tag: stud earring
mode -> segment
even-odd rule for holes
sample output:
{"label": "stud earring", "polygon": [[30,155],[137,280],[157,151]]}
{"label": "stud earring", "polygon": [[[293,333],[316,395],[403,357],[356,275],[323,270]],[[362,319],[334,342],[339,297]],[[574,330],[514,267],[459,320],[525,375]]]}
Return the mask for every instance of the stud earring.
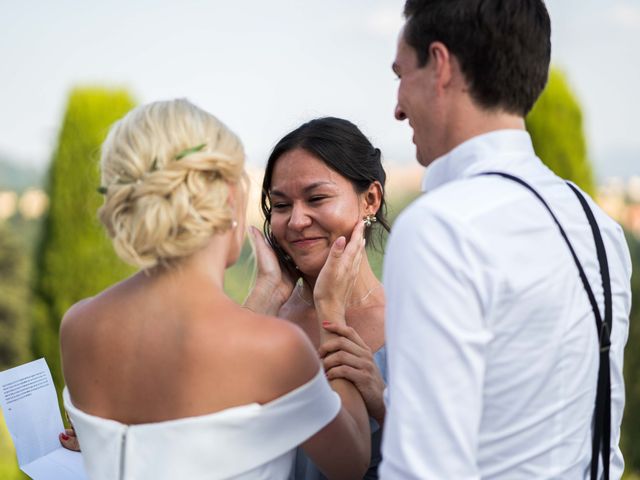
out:
{"label": "stud earring", "polygon": [[239,223],[235,220],[232,220],[231,225],[231,229],[233,229],[237,228],[238,224]]}
{"label": "stud earring", "polygon": [[368,215],[364,217],[363,221],[366,228],[368,228],[372,226],[372,224],[377,222],[377,218],[372,214],[368,214]]}

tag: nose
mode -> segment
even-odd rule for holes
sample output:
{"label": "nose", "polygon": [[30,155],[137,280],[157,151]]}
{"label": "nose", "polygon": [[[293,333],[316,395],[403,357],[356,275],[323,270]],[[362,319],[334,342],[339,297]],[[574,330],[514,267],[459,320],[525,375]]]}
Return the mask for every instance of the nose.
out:
{"label": "nose", "polygon": [[399,121],[402,121],[406,119],[407,118],[406,115],[399,105],[398,103],[395,108],[394,114],[395,118]]}
{"label": "nose", "polygon": [[307,227],[312,223],[311,219],[303,205],[293,203],[291,214],[288,224],[289,228],[294,229],[292,230],[300,231]]}

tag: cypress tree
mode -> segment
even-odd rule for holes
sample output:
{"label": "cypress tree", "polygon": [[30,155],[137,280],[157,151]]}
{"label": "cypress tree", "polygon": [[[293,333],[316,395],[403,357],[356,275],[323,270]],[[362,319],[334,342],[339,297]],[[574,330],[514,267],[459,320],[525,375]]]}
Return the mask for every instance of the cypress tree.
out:
{"label": "cypress tree", "polygon": [[548,84],[526,119],[526,127],[531,135],[534,148],[537,154],[545,164],[559,176],[572,181],[592,196],[595,193],[593,175],[590,163],[587,156],[587,151],[583,127],[583,120],[581,108],[562,72],[552,68],[549,77]]}
{"label": "cypress tree", "polygon": [[98,221],[96,213],[103,200],[97,190],[100,184],[99,163],[100,147],[112,123],[121,117],[135,105],[127,91],[98,88],[77,88],[71,92],[48,174],[47,187],[50,199],[50,208],[44,220],[41,239],[36,254],[32,348],[35,357],[45,356],[57,386],[62,387],[58,334],[60,322],[66,310],[79,300],[92,296],[131,273],[132,269],[117,258],[109,240]]}
{"label": "cypress tree", "polygon": [[20,243],[7,224],[0,223],[0,371],[25,362],[29,355],[29,331],[27,319],[27,296],[28,292],[27,273],[27,257],[24,245]]}

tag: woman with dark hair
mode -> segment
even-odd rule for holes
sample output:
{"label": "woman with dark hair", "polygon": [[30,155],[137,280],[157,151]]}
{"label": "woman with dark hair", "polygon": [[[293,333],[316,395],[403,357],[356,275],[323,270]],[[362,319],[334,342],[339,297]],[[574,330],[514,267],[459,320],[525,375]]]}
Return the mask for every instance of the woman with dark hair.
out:
{"label": "woman with dark hair", "polygon": [[[343,305],[336,306],[338,316],[346,318],[346,325],[329,321],[318,314],[315,306],[327,293],[329,285],[319,285],[316,280],[330,253],[332,244],[342,235],[348,240],[358,222],[364,222],[366,242],[370,245],[378,243],[383,230],[390,230],[385,215],[384,187],[386,176],[381,164],[380,150],[374,147],[355,125],[343,119],[329,117],[312,120],[289,133],[277,143],[267,162],[262,188],[261,205],[265,217],[264,236],[255,228],[250,229],[258,264],[256,283],[245,302],[245,308],[287,319],[302,328],[318,350],[328,379],[342,378],[351,381],[360,391],[371,419],[372,435],[372,456],[366,479],[377,478],[377,468],[381,458],[379,449],[385,412],[382,396],[385,387],[386,367],[384,343],[384,292],[366,257],[362,260],[352,288]],[[300,449],[297,454],[293,478],[307,480],[325,478]]]}

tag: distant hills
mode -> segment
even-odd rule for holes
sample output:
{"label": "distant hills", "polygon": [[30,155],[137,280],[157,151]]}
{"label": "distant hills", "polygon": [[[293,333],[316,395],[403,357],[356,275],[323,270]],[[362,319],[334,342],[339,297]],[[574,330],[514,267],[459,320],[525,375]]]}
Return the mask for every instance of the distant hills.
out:
{"label": "distant hills", "polygon": [[[625,179],[635,176],[640,176],[640,150],[620,148],[592,154],[592,163],[599,183],[609,177],[619,177]],[[17,161],[0,154],[0,190],[12,190],[20,193],[31,187],[44,187],[47,167],[36,168],[30,165],[22,165]],[[396,166],[407,167],[413,164],[413,162],[399,162]],[[385,166],[388,168],[395,162],[391,162]],[[259,178],[258,182],[261,182],[261,172]]]}
{"label": "distant hills", "polygon": [[46,171],[29,166],[20,165],[12,160],[0,157],[0,190],[11,190],[21,192],[31,187],[43,187],[45,172]]}
{"label": "distant hills", "polygon": [[635,176],[640,176],[640,150],[627,148],[609,149],[599,155],[593,155],[593,165],[598,179],[602,180],[608,177],[619,177],[625,179]]}

